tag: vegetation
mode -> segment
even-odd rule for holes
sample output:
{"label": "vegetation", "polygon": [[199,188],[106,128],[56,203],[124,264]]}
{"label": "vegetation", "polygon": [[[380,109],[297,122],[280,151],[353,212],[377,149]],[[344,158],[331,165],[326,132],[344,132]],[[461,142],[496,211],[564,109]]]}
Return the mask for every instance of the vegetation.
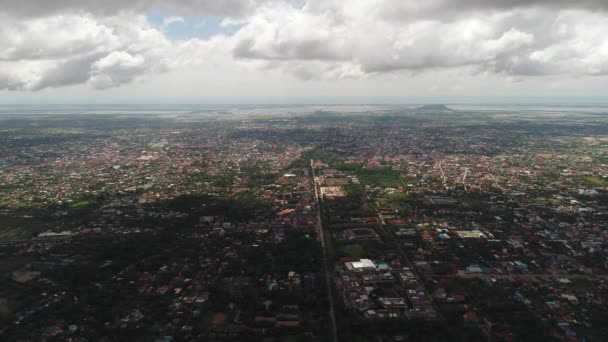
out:
{"label": "vegetation", "polygon": [[540,205],[549,205],[552,203],[552,199],[551,198],[543,197],[537,197],[533,199],[533,203]]}
{"label": "vegetation", "polygon": [[608,180],[605,179],[599,176],[584,176],[579,178],[580,183],[581,183],[588,186],[593,186],[602,187],[608,185]]}
{"label": "vegetation", "polygon": [[364,247],[359,244],[348,244],[350,245],[346,245],[339,247],[339,252],[346,255],[351,257],[355,257],[359,258],[364,256]]}
{"label": "vegetation", "polygon": [[362,184],[374,186],[388,187],[392,187],[394,188],[402,186],[401,175],[400,171],[387,168],[381,168],[377,169],[361,169],[357,171],[357,175],[359,180]]}
{"label": "vegetation", "polygon": [[408,207],[411,202],[410,196],[406,193],[399,193],[395,192],[397,193],[388,194],[384,196],[378,200],[380,206],[393,207],[402,209]]}
{"label": "vegetation", "polygon": [[70,203],[69,208],[72,209],[79,209],[90,206],[90,205],[94,204],[94,201],[90,200],[80,200]]}

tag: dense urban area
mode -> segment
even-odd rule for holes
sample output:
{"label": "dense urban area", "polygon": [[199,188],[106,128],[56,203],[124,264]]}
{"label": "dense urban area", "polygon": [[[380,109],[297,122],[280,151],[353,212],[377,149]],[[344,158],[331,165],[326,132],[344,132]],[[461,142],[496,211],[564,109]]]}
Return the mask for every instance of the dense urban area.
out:
{"label": "dense urban area", "polygon": [[0,340],[5,341],[456,341],[606,341],[608,333],[608,121],[605,113],[538,110],[453,110],[440,104],[413,108],[379,108],[367,111],[325,110],[302,113],[211,114],[198,112],[175,114],[0,114]]}

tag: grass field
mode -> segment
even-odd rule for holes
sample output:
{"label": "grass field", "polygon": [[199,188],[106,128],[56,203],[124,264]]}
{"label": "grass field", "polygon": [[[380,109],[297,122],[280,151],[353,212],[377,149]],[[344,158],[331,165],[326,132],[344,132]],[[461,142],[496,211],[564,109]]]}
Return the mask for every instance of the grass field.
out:
{"label": "grass field", "polygon": [[390,187],[398,187],[402,186],[401,178],[400,176],[401,172],[396,170],[388,169],[360,169],[357,173],[358,178],[361,183],[367,185],[373,186]]}
{"label": "grass field", "polygon": [[90,205],[94,203],[93,201],[87,200],[78,200],[80,201],[76,201],[70,204],[70,208],[73,209],[79,209]]}
{"label": "grass field", "polygon": [[43,203],[37,202],[20,202],[10,201],[2,199],[0,199],[0,207],[21,208],[35,208],[40,207],[44,204]]}
{"label": "grass field", "polygon": [[584,176],[580,179],[583,184],[594,186],[604,186],[608,184],[608,181],[598,176]]}
{"label": "grass field", "polygon": [[340,246],[339,251],[342,253],[347,255],[351,257],[357,257],[359,258],[363,256],[365,251],[364,250],[363,246],[359,244],[350,244],[348,245]]}
{"label": "grass field", "polygon": [[402,208],[407,207],[410,201],[408,194],[404,193],[392,193],[394,194],[389,194],[382,197],[378,199],[378,205],[385,207]]}
{"label": "grass field", "polygon": [[540,205],[549,205],[552,203],[552,199],[551,198],[543,197],[537,197],[533,199],[533,202]]}

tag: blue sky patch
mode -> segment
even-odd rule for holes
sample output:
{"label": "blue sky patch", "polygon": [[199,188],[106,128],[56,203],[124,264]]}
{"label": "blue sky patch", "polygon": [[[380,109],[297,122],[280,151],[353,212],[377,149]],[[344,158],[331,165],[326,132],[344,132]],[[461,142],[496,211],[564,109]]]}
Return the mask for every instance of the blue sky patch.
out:
{"label": "blue sky patch", "polygon": [[[169,39],[174,41],[185,40],[196,38],[201,39],[207,39],[213,36],[221,34],[228,36],[232,35],[240,29],[243,25],[233,25],[221,26],[224,17],[217,16],[180,16],[176,14],[160,11],[152,11],[147,14],[148,21],[156,28],[164,32]],[[184,20],[170,20],[170,18],[180,18]]]}

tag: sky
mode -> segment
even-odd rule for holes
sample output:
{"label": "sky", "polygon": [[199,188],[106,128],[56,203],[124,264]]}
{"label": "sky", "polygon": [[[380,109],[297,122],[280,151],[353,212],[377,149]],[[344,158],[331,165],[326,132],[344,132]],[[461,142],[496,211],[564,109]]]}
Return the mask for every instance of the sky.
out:
{"label": "sky", "polygon": [[0,0],[0,104],[89,103],[379,103],[436,102],[461,98],[499,101],[532,99],[608,101],[608,1],[604,0],[298,0],[52,0]]}

